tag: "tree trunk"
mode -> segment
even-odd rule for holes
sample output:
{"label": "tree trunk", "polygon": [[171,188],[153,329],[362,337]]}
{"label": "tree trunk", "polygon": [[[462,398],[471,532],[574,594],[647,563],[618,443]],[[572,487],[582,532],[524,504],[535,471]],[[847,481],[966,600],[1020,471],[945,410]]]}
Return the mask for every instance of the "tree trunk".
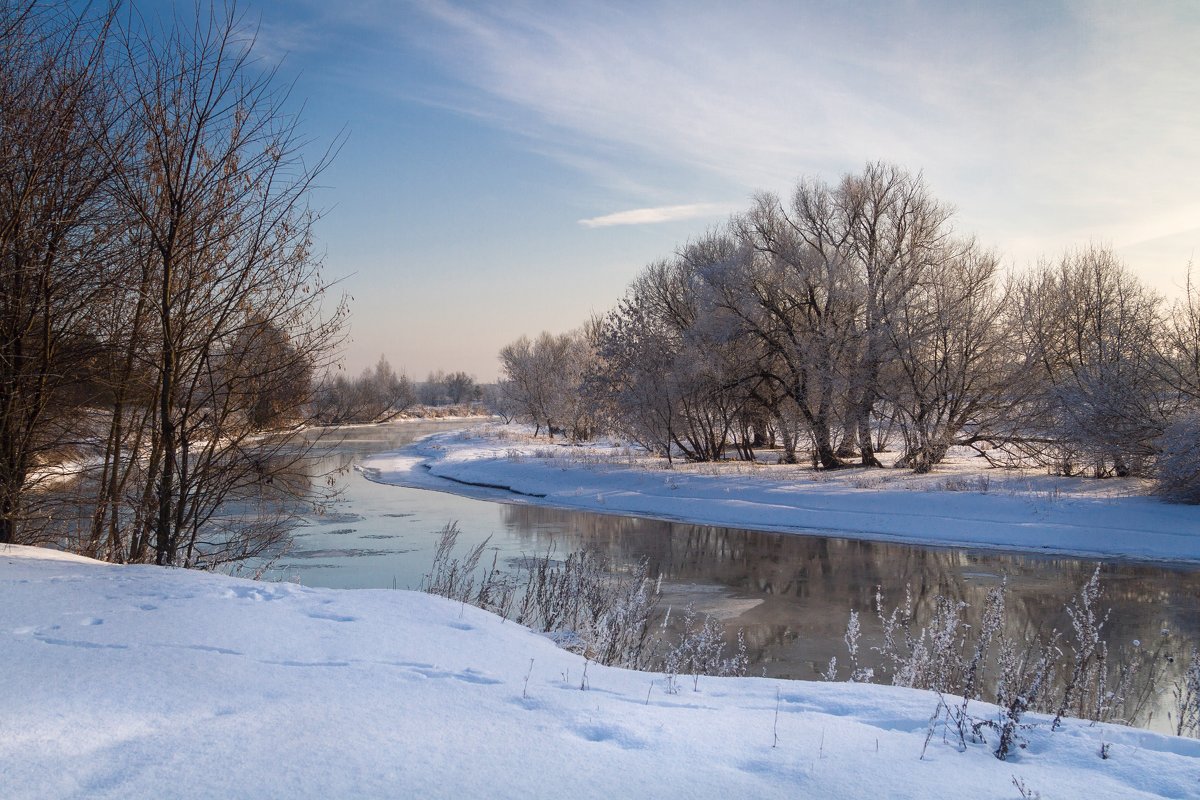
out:
{"label": "tree trunk", "polygon": [[832,434],[827,419],[820,417],[812,420],[811,427],[814,440],[816,462],[823,469],[836,469],[845,465],[837,456],[831,438]]}
{"label": "tree trunk", "polygon": [[159,384],[159,421],[163,461],[158,483],[157,518],[155,525],[155,541],[156,563],[161,566],[171,563],[175,557],[172,541],[172,515],[177,440],[174,420],[172,413],[172,400],[175,389],[174,381],[175,359],[171,312],[172,301],[171,292],[172,274],[170,254],[164,256],[160,311],[163,350]]}
{"label": "tree trunk", "polygon": [[876,467],[882,467],[881,463],[877,458],[875,454],[870,422],[872,404],[864,403],[857,409],[857,423],[861,466]]}

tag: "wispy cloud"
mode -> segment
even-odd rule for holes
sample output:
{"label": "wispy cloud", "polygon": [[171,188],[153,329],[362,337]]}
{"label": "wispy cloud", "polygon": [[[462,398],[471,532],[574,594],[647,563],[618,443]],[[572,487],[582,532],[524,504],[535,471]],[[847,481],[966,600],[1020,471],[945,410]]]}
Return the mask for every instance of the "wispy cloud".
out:
{"label": "wispy cloud", "polygon": [[1200,105],[1194,76],[1200,73],[1200,5],[1126,6],[1088,3],[1001,5],[889,4],[847,7],[761,2],[736,7],[675,2],[581,7],[527,3],[477,6],[436,0],[415,7],[425,20],[411,41],[477,93],[475,103],[509,110],[497,115],[509,129],[552,144],[548,148],[609,169],[613,184],[631,172],[630,160],[671,166],[679,180],[693,183],[643,199],[662,204],[719,185],[721,190],[784,189],[799,175],[818,173],[831,178],[880,157],[924,171],[937,192],[963,209],[962,222],[993,242],[1024,235],[1053,248],[1064,231],[1130,224],[1159,216],[1173,217],[1193,202],[1200,161]]}
{"label": "wispy cloud", "polygon": [[315,49],[323,44],[319,27],[310,21],[303,21],[295,19],[283,21],[261,19],[256,16],[247,16],[242,19],[241,34],[243,41],[258,59],[267,67],[277,66],[290,56]]}
{"label": "wispy cloud", "polygon": [[580,220],[578,224],[591,228],[625,225],[637,225],[654,224],[725,215],[737,210],[737,206],[730,204],[697,203],[689,204],[633,209]]}
{"label": "wispy cloud", "polygon": [[[933,153],[961,154],[964,134],[988,133],[991,104],[1019,97],[1022,73],[993,69],[955,30],[990,23],[965,12],[952,12],[936,26],[907,4],[902,12],[883,5],[860,21],[858,13],[802,10],[791,4],[762,4],[736,9],[658,3],[636,8],[599,7],[580,13],[519,4],[486,10],[439,2],[425,6],[441,33],[421,40],[453,71],[492,101],[499,100],[522,111],[520,122],[528,133],[575,142],[580,147],[606,144],[754,186],[776,187],[803,172],[847,169],[881,156],[920,166]],[[1051,48],[1050,37],[1009,25],[1011,60],[1030,72]]]}

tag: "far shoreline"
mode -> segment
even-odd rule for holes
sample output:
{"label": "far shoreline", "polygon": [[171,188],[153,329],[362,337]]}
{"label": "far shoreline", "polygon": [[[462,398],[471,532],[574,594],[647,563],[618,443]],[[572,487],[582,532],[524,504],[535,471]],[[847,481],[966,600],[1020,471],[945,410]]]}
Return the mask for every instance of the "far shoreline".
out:
{"label": "far shoreline", "polygon": [[[519,426],[473,426],[430,435],[398,451],[372,456],[355,468],[373,482],[449,493],[474,499],[778,534],[817,536],[945,549],[978,550],[1044,557],[1069,557],[1187,569],[1200,567],[1200,507],[1170,504],[1134,492],[1118,482],[963,469],[962,465],[942,473],[917,478],[883,468],[808,475],[800,467],[783,475],[745,475],[754,466],[732,462],[666,470],[637,455],[612,457],[613,443],[565,444],[521,435]],[[977,486],[976,490],[936,488],[947,485]]]}

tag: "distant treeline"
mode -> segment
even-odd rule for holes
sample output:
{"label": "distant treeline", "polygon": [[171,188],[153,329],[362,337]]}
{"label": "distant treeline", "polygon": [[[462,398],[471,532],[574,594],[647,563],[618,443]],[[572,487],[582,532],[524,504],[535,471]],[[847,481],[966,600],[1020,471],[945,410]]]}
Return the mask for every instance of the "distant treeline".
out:
{"label": "distant treeline", "polygon": [[316,385],[312,412],[316,420],[323,424],[367,423],[388,421],[404,414],[419,405],[428,407],[467,406],[481,402],[484,396],[484,387],[478,384],[473,376],[461,371],[448,374],[441,371],[430,373],[424,382],[413,382],[405,375],[396,373],[385,357],[381,356],[375,367],[366,369],[356,379],[340,374],[325,377]]}
{"label": "distant treeline", "polygon": [[749,209],[645,268],[613,310],[572,333],[519,339],[501,350],[504,377],[498,388],[498,406],[508,415],[534,423],[540,431],[584,439],[604,430],[619,434],[669,458],[703,461],[730,457],[752,459],[757,448],[778,447],[784,460],[831,470],[849,464],[880,466],[879,451],[898,448],[897,466],[926,473],[955,446],[972,448],[996,465],[1039,465],[1058,475],[1155,476],[1163,495],[1200,502],[1200,295],[1188,280],[1185,296],[1170,303],[1145,287],[1105,246],[1090,244],[1039,263],[1020,275],[1002,275],[999,254],[952,228],[952,209],[932,196],[922,177],[892,164],[873,163],[832,185],[816,178],[801,180],[787,200],[763,192]]}

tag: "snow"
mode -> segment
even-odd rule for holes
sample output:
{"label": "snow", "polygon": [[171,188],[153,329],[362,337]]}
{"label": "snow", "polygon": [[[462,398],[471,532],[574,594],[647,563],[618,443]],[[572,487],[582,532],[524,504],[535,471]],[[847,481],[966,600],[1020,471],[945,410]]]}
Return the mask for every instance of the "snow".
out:
{"label": "snow", "polygon": [[732,464],[666,466],[666,462],[610,442],[575,446],[533,438],[514,427],[488,426],[430,436],[396,452],[367,458],[360,467],[367,478],[383,483],[451,491],[483,498],[610,513],[620,513],[705,524],[796,533],[831,533],[852,538],[1200,564],[1200,507],[1168,504],[1148,495],[1144,483],[1127,479],[1095,480],[981,468],[981,459],[962,459],[931,475],[917,476],[906,470],[850,469],[827,473],[793,466]]}
{"label": "snow", "polygon": [[[935,696],[889,686],[778,681],[759,678],[700,678],[698,693],[687,679],[680,694],[665,694],[662,676],[587,665],[588,691],[579,688],[586,663],[543,637],[474,608],[410,591],[317,589],[148,566],[114,566],[34,548],[0,547],[0,638],[6,674],[0,685],[0,796],[7,798],[259,798],[628,797],[1015,798],[1014,775],[1044,797],[1134,798],[1200,796],[1200,742],[1120,727],[1073,722],[1054,733],[1040,716],[1026,733],[1028,746],[1007,762],[995,760],[984,743],[962,751],[935,734],[921,759]],[[980,717],[995,710],[973,703]]]}

